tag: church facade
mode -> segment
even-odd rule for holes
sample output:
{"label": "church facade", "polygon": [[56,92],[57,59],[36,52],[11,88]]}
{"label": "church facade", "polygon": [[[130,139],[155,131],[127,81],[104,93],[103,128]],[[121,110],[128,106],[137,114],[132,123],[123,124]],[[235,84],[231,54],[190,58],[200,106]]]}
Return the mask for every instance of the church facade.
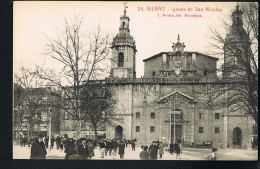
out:
{"label": "church facade", "polygon": [[[232,147],[247,148],[251,146],[251,138],[252,118],[242,111],[230,112],[228,108],[224,107],[217,109],[212,109],[206,100],[209,100],[211,96],[206,94],[212,87],[225,84],[217,75],[217,58],[197,52],[185,51],[185,44],[181,42],[179,34],[177,38],[177,42],[172,44],[172,51],[162,52],[143,60],[144,64],[144,78],[135,78],[136,66],[136,48],[134,38],[131,36],[129,26],[130,20],[125,11],[123,16],[120,17],[120,25],[119,32],[113,40],[112,47],[112,58],[111,77],[107,80],[116,90],[118,101],[118,108],[116,113],[125,120],[114,126],[107,126],[106,131],[106,137],[110,139],[115,138],[136,139],[138,144],[149,144],[153,141],[159,140],[166,144],[173,142],[182,141],[186,144],[199,144],[210,141],[214,146],[221,147]],[[233,13],[233,22],[241,22],[240,24],[233,23],[238,27],[242,27],[242,12],[237,8]],[[228,52],[226,49],[224,66],[229,65],[228,60],[233,60],[227,57]],[[228,38],[236,36],[236,32],[231,32],[226,36]],[[225,100],[224,96],[219,100]],[[227,73],[224,70],[223,74]],[[230,31],[237,31],[235,29]]]}
{"label": "church facade", "polygon": [[[210,142],[217,147],[225,147],[250,148],[253,122],[252,117],[241,111],[231,112],[228,107],[222,107],[214,110],[209,102],[211,98],[210,91],[215,87],[228,85],[223,80],[224,77],[232,77],[228,72],[232,59],[228,54],[228,50],[225,49],[224,67],[223,76],[221,78],[217,76],[217,65],[218,59],[202,53],[185,50],[185,45],[178,34],[176,43],[172,43],[172,51],[167,51],[161,52],[143,60],[144,64],[144,76],[141,78],[136,78],[136,55],[137,49],[134,38],[130,33],[129,25],[131,20],[127,15],[125,10],[123,16],[120,17],[120,25],[118,34],[113,39],[112,46],[111,73],[110,77],[104,80],[100,80],[97,82],[109,84],[114,90],[118,100],[117,108],[115,113],[123,120],[112,126],[108,126],[103,130],[99,132],[109,139],[113,138],[131,140],[136,139],[138,144],[150,144],[154,141],[160,140],[164,144],[181,141],[185,144],[201,144],[204,142]],[[240,30],[242,26],[242,12],[237,8],[233,13],[234,30],[229,33],[226,38],[231,40],[239,36],[236,32],[238,26]],[[62,119],[60,126],[61,134],[67,133],[70,136],[76,132],[71,130],[71,123]],[[227,93],[219,98],[219,102],[225,101],[226,96],[231,93]]]}

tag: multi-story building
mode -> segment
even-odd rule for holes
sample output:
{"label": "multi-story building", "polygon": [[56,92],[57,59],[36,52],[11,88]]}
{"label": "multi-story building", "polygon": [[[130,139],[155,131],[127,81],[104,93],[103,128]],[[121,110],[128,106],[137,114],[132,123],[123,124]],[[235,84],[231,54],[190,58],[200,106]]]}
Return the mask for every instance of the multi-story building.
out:
{"label": "multi-story building", "polygon": [[42,134],[46,136],[48,135],[49,128],[49,124],[50,114],[52,119],[51,124],[51,129],[52,137],[60,133],[60,97],[59,92],[54,89],[50,87],[42,88],[27,88],[27,89],[20,87],[15,84],[14,91],[15,96],[14,103],[14,112],[13,116],[14,120],[13,133],[14,139],[19,139],[19,135],[24,135],[27,139],[28,142],[32,137],[37,135]]}

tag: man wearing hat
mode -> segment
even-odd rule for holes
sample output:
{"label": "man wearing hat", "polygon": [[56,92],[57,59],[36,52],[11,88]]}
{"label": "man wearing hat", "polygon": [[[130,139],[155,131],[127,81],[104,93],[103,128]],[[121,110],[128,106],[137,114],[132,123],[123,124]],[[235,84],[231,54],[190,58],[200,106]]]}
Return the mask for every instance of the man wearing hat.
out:
{"label": "man wearing hat", "polygon": [[43,141],[43,135],[41,134],[36,138],[35,139],[31,147],[31,152],[30,159],[46,159],[46,155],[47,153],[45,145]]}

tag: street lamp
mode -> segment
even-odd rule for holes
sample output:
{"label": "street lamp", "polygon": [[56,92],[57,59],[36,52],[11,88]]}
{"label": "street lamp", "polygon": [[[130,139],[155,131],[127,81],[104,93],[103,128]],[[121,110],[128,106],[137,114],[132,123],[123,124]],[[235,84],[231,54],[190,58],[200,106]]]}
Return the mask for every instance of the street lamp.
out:
{"label": "street lamp", "polygon": [[51,118],[52,114],[51,109],[50,107],[48,111],[49,120],[49,124],[48,129],[49,134],[48,145],[49,151],[51,154]]}
{"label": "street lamp", "polygon": [[[176,109],[176,105],[177,95],[174,95],[173,101],[172,99],[170,102],[170,109],[171,107],[170,116],[170,140],[169,138],[171,144],[172,142],[172,138],[171,140],[172,136],[171,138],[172,130],[172,113],[173,115],[173,120],[174,130],[174,134],[173,143],[176,143],[176,116],[174,115],[179,114],[181,113],[179,112],[177,112]],[[172,107],[172,102],[173,104],[173,110]]]}

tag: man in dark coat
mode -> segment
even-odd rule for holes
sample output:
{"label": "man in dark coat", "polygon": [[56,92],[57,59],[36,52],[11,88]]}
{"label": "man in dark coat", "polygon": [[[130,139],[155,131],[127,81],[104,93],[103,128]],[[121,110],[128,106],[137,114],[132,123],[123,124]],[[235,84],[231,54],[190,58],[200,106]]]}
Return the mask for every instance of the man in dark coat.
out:
{"label": "man in dark coat", "polygon": [[134,141],[131,143],[132,147],[132,151],[135,151],[135,142]]}
{"label": "man in dark coat", "polygon": [[88,157],[88,148],[86,142],[86,140],[82,140],[82,142],[83,143],[79,144],[78,149],[78,154],[82,156],[82,158],[87,159]]}
{"label": "man in dark coat", "polygon": [[105,150],[106,145],[104,141],[102,139],[99,143],[100,150],[101,156],[101,158],[104,158]]}
{"label": "man in dark coat", "polygon": [[125,148],[125,143],[121,142],[118,147],[119,147],[119,152],[118,152],[120,156],[120,159],[124,159],[124,155],[125,151],[124,152]]}
{"label": "man in dark coat", "polygon": [[53,135],[51,138],[51,149],[53,149],[54,144],[54,140],[55,142]]}
{"label": "man in dark coat", "polygon": [[60,144],[61,140],[60,136],[57,136],[55,142],[56,140],[56,146],[58,150],[60,148]]}
{"label": "man in dark coat", "polygon": [[45,145],[43,141],[43,137],[41,134],[39,137],[35,139],[31,147],[31,152],[30,159],[46,159],[46,155],[47,153]]}
{"label": "man in dark coat", "polygon": [[74,140],[72,138],[68,139],[68,142],[66,143],[66,147],[65,151],[66,155],[65,154],[65,159],[69,159],[69,158],[71,155],[76,153],[75,148],[76,150],[76,146]]}
{"label": "man in dark coat", "polygon": [[170,154],[173,155],[174,149],[174,144],[172,142],[170,145]]}
{"label": "man in dark coat", "polygon": [[49,139],[47,135],[44,139],[44,142],[47,149],[48,147],[48,145]]}
{"label": "man in dark coat", "polygon": [[89,140],[87,144],[88,152],[88,157],[91,158],[94,156],[94,146],[91,140]]}
{"label": "man in dark coat", "polygon": [[157,143],[153,142],[149,149],[150,149],[150,159],[152,160],[156,160],[157,158],[158,151],[159,147],[158,147]]}

